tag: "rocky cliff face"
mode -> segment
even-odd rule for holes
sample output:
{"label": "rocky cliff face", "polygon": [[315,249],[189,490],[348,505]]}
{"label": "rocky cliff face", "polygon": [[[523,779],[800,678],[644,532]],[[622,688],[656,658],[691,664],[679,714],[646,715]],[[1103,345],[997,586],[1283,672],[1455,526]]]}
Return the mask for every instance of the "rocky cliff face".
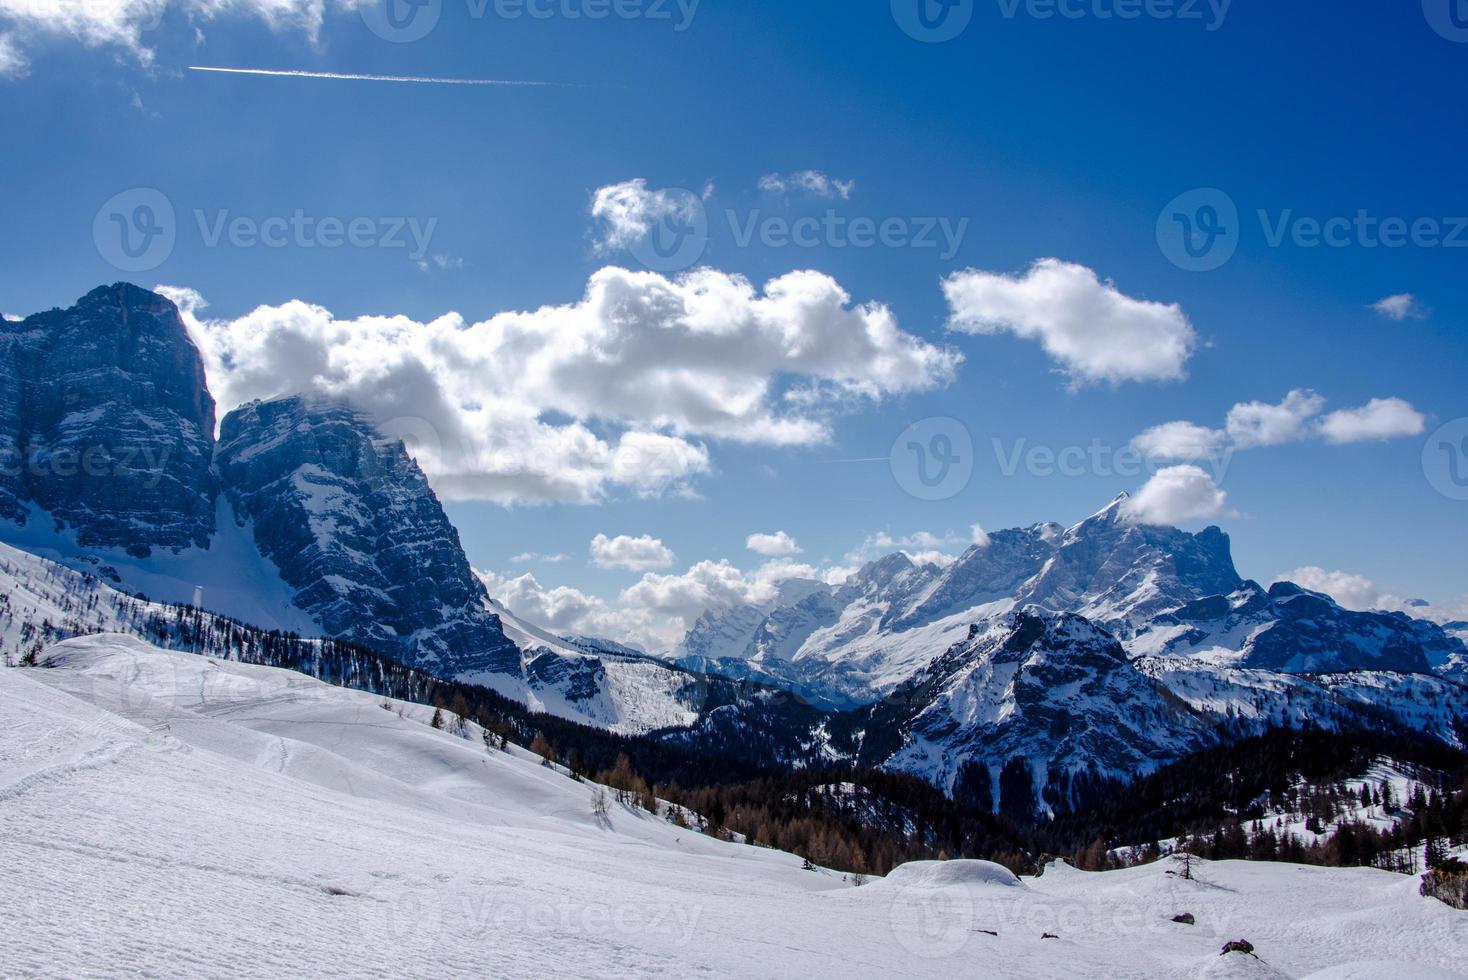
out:
{"label": "rocky cliff face", "polygon": [[0,327],[0,515],[17,523],[27,520],[27,503],[36,505],[73,530],[83,546],[118,547],[145,557],[154,547],[175,548],[206,544],[213,529],[215,488],[210,469],[216,408],[206,386],[202,361],[172,303],[149,291],[123,283],[92,290],[70,309],[48,311]]}
{"label": "rocky cliff face", "polygon": [[1436,624],[1394,612],[1360,612],[1342,608],[1327,596],[1282,581],[1265,590],[1255,582],[1246,582],[1229,594],[1204,597],[1159,616],[1138,636],[1137,645],[1159,655],[1236,660],[1241,666],[1295,674],[1317,674],[1364,670],[1384,670],[1417,673],[1437,671],[1446,676],[1464,653],[1463,641]]}
{"label": "rocky cliff face", "polygon": [[864,755],[894,768],[924,773],[930,780],[1003,809],[1025,815],[1042,800],[1056,810],[1071,806],[1076,780],[1123,777],[1146,771],[1213,741],[1210,721],[1132,666],[1117,639],[1082,617],[1032,609],[1002,616],[986,627],[973,626],[968,639],[952,648],[870,710]]}
{"label": "rocky cliff face", "polygon": [[519,650],[504,636],[498,617],[486,608],[487,594],[465,558],[458,537],[418,467],[399,442],[382,438],[367,418],[343,406],[293,397],[244,405],[222,420],[218,458],[219,475],[237,514],[252,521],[261,552],[278,566],[285,581],[296,590],[296,604],[311,613],[328,633],[389,651],[410,663],[450,677],[480,671],[519,673]]}
{"label": "rocky cliff face", "polygon": [[1194,534],[1174,528],[1135,524],[1125,517],[1126,494],[1122,494],[1101,511],[1067,531],[1056,540],[1056,550],[1035,576],[1016,591],[1016,602],[1084,615],[1126,640],[1151,617],[1203,596],[1227,594],[1243,584],[1232,561],[1229,537],[1215,526]]}

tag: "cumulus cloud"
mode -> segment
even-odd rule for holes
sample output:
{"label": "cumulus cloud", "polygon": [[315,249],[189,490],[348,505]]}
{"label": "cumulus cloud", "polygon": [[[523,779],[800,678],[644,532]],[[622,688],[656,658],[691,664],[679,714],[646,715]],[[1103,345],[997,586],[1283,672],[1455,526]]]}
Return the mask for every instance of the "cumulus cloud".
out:
{"label": "cumulus cloud", "polygon": [[766,175],[759,180],[759,189],[773,193],[783,193],[798,191],[813,197],[825,199],[832,199],[839,197],[844,200],[848,200],[855,188],[855,180],[838,180],[818,170],[805,170],[783,175],[775,173]]}
{"label": "cumulus cloud", "polygon": [[781,584],[792,579],[819,579],[822,575],[812,566],[784,559],[768,562],[751,572],[743,571],[725,559],[700,561],[681,574],[646,573],[640,581],[621,592],[619,602],[623,607],[635,610],[658,623],[655,631],[666,647],[676,643],[704,612],[744,605],[765,606],[778,598]]}
{"label": "cumulus cloud", "polygon": [[[242,16],[260,19],[272,30],[298,30],[314,43],[317,39],[328,7],[340,10],[354,10],[371,0],[0,0],[0,20],[11,26],[8,44],[14,53],[9,64],[26,63],[16,44],[46,38],[66,38],[91,47],[113,46],[128,50],[142,64],[151,65],[154,54],[145,42],[146,32],[157,25],[168,10],[177,11],[196,23],[227,16]],[[8,63],[3,53],[7,43],[0,39],[0,67]]]}
{"label": "cumulus cloud", "polygon": [[991,542],[990,536],[980,524],[976,523],[971,526],[971,544],[980,548],[986,548],[990,546]]}
{"label": "cumulus cloud", "polygon": [[1403,399],[1393,398],[1374,398],[1364,406],[1329,413],[1322,421],[1321,430],[1326,440],[1332,443],[1341,444],[1368,441],[1379,441],[1419,435],[1425,430],[1426,417]]}
{"label": "cumulus cloud", "polygon": [[1390,295],[1372,304],[1370,308],[1383,317],[1394,321],[1401,322],[1407,319],[1426,319],[1428,312],[1415,295],[1408,293]]}
{"label": "cumulus cloud", "polygon": [[1307,589],[1329,595],[1343,607],[1360,611],[1382,610],[1403,612],[1415,618],[1428,619],[1440,623],[1468,621],[1468,595],[1442,605],[1434,605],[1423,600],[1404,598],[1382,589],[1372,579],[1359,574],[1338,570],[1327,570],[1318,566],[1307,566],[1282,573],[1275,578],[1275,582],[1291,582]]}
{"label": "cumulus cloud", "polygon": [[1329,595],[1344,607],[1356,610],[1371,610],[1379,608],[1380,591],[1371,580],[1361,575],[1340,571],[1329,571],[1317,566],[1307,566],[1283,573],[1275,581],[1286,581],[1295,583],[1307,589]]}
{"label": "cumulus cloud", "polygon": [[644,610],[616,607],[601,598],[567,586],[545,587],[531,573],[513,577],[501,576],[493,572],[475,569],[492,597],[521,619],[560,635],[591,635],[640,646],[659,647],[664,642],[656,620]]}
{"label": "cumulus cloud", "polygon": [[[594,192],[590,209],[592,217],[601,224],[601,234],[596,244],[600,252],[627,248],[645,239],[651,230],[668,218],[676,217],[691,225],[697,219],[692,210],[698,206],[698,199],[676,189],[650,189],[645,179],[638,178],[599,188]],[[712,187],[705,189],[704,199],[711,193]]]}
{"label": "cumulus cloud", "polygon": [[772,534],[766,533],[756,533],[749,536],[746,541],[747,549],[761,555],[772,557],[788,556],[801,553],[802,549],[797,544],[794,538],[786,532],[782,530]]}
{"label": "cumulus cloud", "polygon": [[[760,292],[745,278],[704,268],[676,279],[611,267],[593,274],[580,301],[523,312],[504,312],[472,324],[453,312],[423,324],[401,315],[337,319],[326,308],[299,301],[258,308],[236,319],[204,319],[202,298],[193,290],[159,287],[179,304],[206,359],[212,389],[224,412],[248,400],[305,392],[345,399],[375,417],[390,435],[403,438],[441,496],[509,503],[545,501],[595,502],[618,488],[646,496],[689,492],[693,479],[712,470],[707,438],[771,446],[811,445],[828,441],[832,414],[893,396],[950,384],[962,358],[902,331],[889,309],[879,304],[855,304],[836,281],[818,272],[794,272],[770,281]],[[820,396],[789,399],[788,391],[815,387]]]}
{"label": "cumulus cloud", "polygon": [[1132,440],[1132,447],[1149,459],[1194,461],[1215,457],[1229,441],[1226,433],[1184,421],[1175,421],[1162,424],[1148,429]]}
{"label": "cumulus cloud", "polygon": [[674,561],[674,554],[662,541],[649,535],[635,537],[624,535],[611,538],[599,533],[591,542],[590,551],[593,563],[601,568],[637,571],[670,567]]}
{"label": "cumulus cloud", "polygon": [[1186,365],[1199,340],[1179,305],[1134,299],[1121,293],[1111,281],[1101,281],[1093,269],[1047,257],[1038,261],[1021,277],[969,269],[953,274],[942,283],[950,311],[949,330],[971,334],[1011,333],[1021,338],[1037,341],[1075,383],[1176,380],[1186,376]]}
{"label": "cumulus cloud", "polygon": [[1123,504],[1122,514],[1134,523],[1170,526],[1217,516],[1223,512],[1227,496],[1204,470],[1194,465],[1185,464],[1159,469],[1137,493]]}
{"label": "cumulus cloud", "polygon": [[1235,450],[1281,445],[1319,438],[1333,444],[1383,440],[1420,435],[1425,429],[1426,417],[1405,400],[1395,397],[1374,399],[1360,407],[1334,411],[1322,416],[1327,401],[1315,391],[1295,389],[1278,404],[1255,401],[1237,404],[1229,411],[1223,429],[1212,429],[1186,421],[1168,422],[1148,429],[1130,441],[1133,448],[1152,459],[1188,461],[1214,460]]}
{"label": "cumulus cloud", "polygon": [[1320,414],[1325,404],[1325,399],[1313,391],[1302,389],[1290,391],[1280,404],[1271,404],[1257,401],[1238,404],[1229,411],[1226,422],[1226,431],[1236,447],[1241,449],[1295,442],[1306,438],[1310,421]]}

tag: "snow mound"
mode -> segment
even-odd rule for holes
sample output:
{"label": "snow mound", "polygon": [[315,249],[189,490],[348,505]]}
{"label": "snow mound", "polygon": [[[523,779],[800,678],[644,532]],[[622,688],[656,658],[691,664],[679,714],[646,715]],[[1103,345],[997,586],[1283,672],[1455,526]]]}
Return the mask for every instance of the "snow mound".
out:
{"label": "snow mound", "polygon": [[[1288,975],[1276,969],[1254,955],[1238,952],[1218,956],[1198,973],[1199,980],[1287,980]],[[1392,975],[1391,972],[1372,974],[1373,980]]]}
{"label": "snow mound", "polygon": [[990,887],[1024,887],[1019,878],[1007,868],[992,862],[976,860],[952,860],[948,861],[916,861],[905,863],[892,870],[884,879],[889,885],[901,887],[925,887],[937,889],[959,886]]}

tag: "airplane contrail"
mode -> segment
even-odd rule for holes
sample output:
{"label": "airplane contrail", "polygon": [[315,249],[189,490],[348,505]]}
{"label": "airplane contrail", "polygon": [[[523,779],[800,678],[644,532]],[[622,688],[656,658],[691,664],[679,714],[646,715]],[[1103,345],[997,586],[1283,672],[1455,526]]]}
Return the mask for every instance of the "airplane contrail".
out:
{"label": "airplane contrail", "polygon": [[322,79],[427,84],[483,86],[538,87],[579,87],[572,83],[518,80],[484,79],[347,73],[298,70],[281,70],[208,66],[188,66],[189,71],[281,77],[292,77]]}

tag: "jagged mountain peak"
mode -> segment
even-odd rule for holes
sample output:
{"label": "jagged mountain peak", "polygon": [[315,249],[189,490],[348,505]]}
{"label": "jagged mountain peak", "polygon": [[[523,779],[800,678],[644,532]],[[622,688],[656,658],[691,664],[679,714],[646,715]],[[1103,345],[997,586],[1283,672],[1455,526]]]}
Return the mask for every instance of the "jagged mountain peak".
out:
{"label": "jagged mountain peak", "polygon": [[68,309],[55,309],[3,324],[0,341],[0,453],[8,464],[0,471],[0,518],[25,524],[32,506],[74,532],[81,545],[120,548],[144,557],[155,547],[178,549],[206,543],[213,530],[215,493],[210,471],[216,407],[205,382],[203,361],[171,300],[126,282],[93,289]]}
{"label": "jagged mountain peak", "polygon": [[486,672],[517,673],[520,657],[488,605],[488,594],[465,558],[458,536],[425,478],[400,441],[385,438],[365,415],[336,400],[295,395],[243,405],[227,415],[221,425],[217,466],[237,514],[253,521],[262,554],[274,561],[287,583],[297,590],[296,599],[331,634],[358,640],[449,676]]}
{"label": "jagged mountain peak", "polygon": [[1131,495],[1123,490],[1102,508],[1080,522],[1068,529],[1068,533],[1076,533],[1088,527],[1118,524],[1124,520],[1124,511],[1126,503],[1131,499]]}

